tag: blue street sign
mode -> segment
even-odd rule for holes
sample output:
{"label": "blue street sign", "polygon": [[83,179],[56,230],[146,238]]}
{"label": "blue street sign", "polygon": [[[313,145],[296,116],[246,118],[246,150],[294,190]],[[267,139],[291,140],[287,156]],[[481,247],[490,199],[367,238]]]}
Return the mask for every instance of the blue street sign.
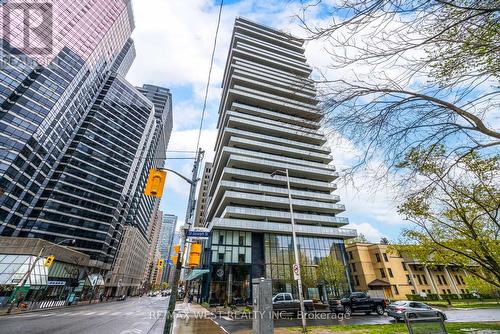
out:
{"label": "blue street sign", "polygon": [[208,238],[210,232],[200,231],[187,231],[186,237],[202,238]]}

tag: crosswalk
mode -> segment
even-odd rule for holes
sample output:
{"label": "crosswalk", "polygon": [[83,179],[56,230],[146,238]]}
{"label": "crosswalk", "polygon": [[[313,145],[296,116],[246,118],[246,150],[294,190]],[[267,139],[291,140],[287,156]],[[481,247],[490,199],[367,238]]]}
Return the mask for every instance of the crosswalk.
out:
{"label": "crosswalk", "polygon": [[150,318],[150,312],[129,312],[111,311],[107,310],[105,311],[88,311],[66,312],[33,312],[28,314],[16,315],[17,318],[30,318],[53,317],[101,317],[105,316],[116,317],[133,317]]}

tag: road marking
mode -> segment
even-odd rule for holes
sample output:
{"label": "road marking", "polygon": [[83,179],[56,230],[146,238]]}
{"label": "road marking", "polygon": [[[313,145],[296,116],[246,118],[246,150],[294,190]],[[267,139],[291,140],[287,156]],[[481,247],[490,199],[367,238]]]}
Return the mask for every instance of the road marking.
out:
{"label": "road marking", "polygon": [[211,318],[210,320],[212,320],[220,329],[221,327],[221,329],[224,333],[229,334],[229,332],[216,321],[215,320]]}
{"label": "road marking", "polygon": [[233,321],[233,319],[230,319],[232,318],[226,316],[222,316],[222,320],[223,319],[227,321]]}
{"label": "road marking", "polygon": [[81,314],[87,316],[95,314],[97,312],[89,312],[87,313]]}
{"label": "road marking", "polygon": [[60,313],[54,315],[56,316],[66,316],[72,314],[68,312],[64,312],[66,313]]}

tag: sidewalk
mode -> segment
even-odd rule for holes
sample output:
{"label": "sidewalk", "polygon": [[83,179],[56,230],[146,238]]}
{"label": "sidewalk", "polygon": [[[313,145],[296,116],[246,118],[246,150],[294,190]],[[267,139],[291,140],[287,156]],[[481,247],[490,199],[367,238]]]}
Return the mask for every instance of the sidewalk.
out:
{"label": "sidewalk", "polygon": [[226,332],[217,324],[211,319],[215,318],[214,315],[203,307],[197,304],[193,304],[177,303],[175,311],[174,328],[173,333],[186,334],[194,333],[199,334],[226,334]]}

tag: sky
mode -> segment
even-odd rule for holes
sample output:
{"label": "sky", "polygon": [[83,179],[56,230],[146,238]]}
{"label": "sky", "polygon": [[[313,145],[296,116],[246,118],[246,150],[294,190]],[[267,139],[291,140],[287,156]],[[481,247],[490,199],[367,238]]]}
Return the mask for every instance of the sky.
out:
{"label": "sky", "polygon": [[[207,81],[220,1],[202,0],[133,0],[136,27],[132,37],[135,42],[137,57],[127,77],[130,82],[137,86],[147,83],[169,88],[172,92],[174,125],[168,151],[194,151],[202,112],[205,89]],[[296,15],[301,14],[302,3],[289,0],[234,0],[224,2],[204,123],[201,135],[201,148],[205,150],[205,161],[213,161],[215,140],[217,132],[216,124],[221,93],[221,82],[235,18],[241,16],[259,23],[291,33],[300,37],[306,33],[298,23]],[[371,179],[368,172],[360,172],[349,182],[339,181],[336,194],[341,195],[341,203],[345,204],[346,210],[341,216],[349,218],[350,224],[346,227],[356,229],[371,241],[377,242],[383,236],[396,241],[406,222],[398,215],[395,202],[396,189],[386,184],[378,184]],[[171,173],[167,178],[166,187],[161,204],[161,211],[179,216],[179,222],[183,223],[185,219],[189,184]],[[347,139],[338,135],[332,137],[330,141],[335,166],[341,170],[353,165],[358,161],[362,148],[356,147]],[[306,56],[310,65],[318,72],[327,73],[327,67],[330,60],[322,41],[306,43]],[[167,166],[187,176],[191,175],[193,160],[185,159],[168,159]],[[331,19],[325,8],[319,7],[308,10],[306,18],[311,22],[322,24]],[[193,157],[192,153],[167,153],[168,158]]]}

